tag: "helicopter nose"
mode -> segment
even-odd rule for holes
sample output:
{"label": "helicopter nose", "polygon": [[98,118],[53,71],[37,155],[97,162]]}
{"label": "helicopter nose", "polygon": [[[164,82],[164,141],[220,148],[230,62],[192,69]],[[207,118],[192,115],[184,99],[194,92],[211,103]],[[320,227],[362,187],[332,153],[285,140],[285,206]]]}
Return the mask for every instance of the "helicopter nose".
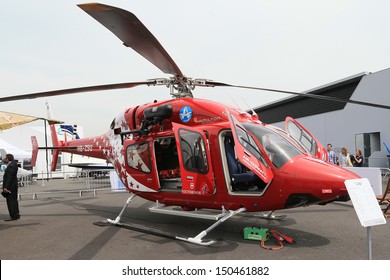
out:
{"label": "helicopter nose", "polygon": [[325,204],[334,201],[349,201],[349,196],[347,190],[344,184],[345,180],[361,178],[358,175],[346,169],[333,164],[327,163],[316,158],[303,156],[297,159],[292,164],[294,171],[291,173],[295,174],[293,190],[288,199],[286,205],[288,207],[296,206],[303,203],[310,204],[314,203],[321,204]]}

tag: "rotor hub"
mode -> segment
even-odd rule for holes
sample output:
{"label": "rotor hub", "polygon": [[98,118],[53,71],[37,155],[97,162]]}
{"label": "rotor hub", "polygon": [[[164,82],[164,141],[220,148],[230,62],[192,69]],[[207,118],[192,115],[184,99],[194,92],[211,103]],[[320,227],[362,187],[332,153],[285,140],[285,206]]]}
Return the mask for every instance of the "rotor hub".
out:
{"label": "rotor hub", "polygon": [[169,78],[161,78],[149,80],[155,82],[149,85],[153,85],[157,86],[161,85],[164,85],[170,89],[170,94],[175,98],[193,97],[192,91],[194,90],[196,86],[210,86],[208,85],[207,84],[207,80],[203,79],[196,79],[185,77],[173,77]]}

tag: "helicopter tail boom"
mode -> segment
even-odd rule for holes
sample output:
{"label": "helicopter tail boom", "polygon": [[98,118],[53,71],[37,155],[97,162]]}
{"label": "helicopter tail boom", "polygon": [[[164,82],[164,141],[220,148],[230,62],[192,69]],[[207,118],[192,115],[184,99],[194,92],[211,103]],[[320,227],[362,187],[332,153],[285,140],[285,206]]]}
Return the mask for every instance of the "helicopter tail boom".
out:
{"label": "helicopter tail boom", "polygon": [[51,125],[50,128],[52,137],[52,141],[53,147],[49,148],[53,150],[52,170],[53,172],[57,163],[59,153],[64,152],[86,156],[95,158],[106,159],[107,149],[109,149],[108,144],[104,142],[103,138],[105,139],[105,135],[90,137],[73,139],[75,135],[67,136],[66,131],[59,132],[61,128],[58,131],[55,125]]}

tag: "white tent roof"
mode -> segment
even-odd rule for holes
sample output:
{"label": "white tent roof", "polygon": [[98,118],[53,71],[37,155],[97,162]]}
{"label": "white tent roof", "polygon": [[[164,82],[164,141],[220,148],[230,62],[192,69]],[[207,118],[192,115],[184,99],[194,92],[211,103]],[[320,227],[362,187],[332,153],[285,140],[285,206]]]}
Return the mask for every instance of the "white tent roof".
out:
{"label": "white tent roof", "polygon": [[[10,144],[2,139],[0,139],[0,150],[3,150],[7,153],[13,154],[15,158],[16,159],[26,159],[31,158],[31,153],[16,147]],[[4,156],[3,154],[2,156]]]}

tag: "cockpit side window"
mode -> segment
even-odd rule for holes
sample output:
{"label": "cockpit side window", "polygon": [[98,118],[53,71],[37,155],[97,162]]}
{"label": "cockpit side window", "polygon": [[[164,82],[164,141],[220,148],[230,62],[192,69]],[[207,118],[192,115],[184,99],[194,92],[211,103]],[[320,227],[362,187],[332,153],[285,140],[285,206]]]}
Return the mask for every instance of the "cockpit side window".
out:
{"label": "cockpit side window", "polygon": [[257,158],[264,166],[268,167],[268,165],[259,149],[256,144],[254,140],[252,138],[240,125],[236,124],[235,129],[238,139],[241,145]]}
{"label": "cockpit side window", "polygon": [[290,121],[286,124],[288,125],[288,130],[292,136],[302,143],[302,144],[307,151],[313,155],[316,155],[317,148],[316,141],[312,137],[296,124],[294,122]]}
{"label": "cockpit side window", "polygon": [[244,127],[255,136],[264,148],[269,158],[273,164],[276,168],[280,168],[287,162],[294,157],[303,153],[296,146],[281,135],[274,131],[266,127],[252,124],[244,124]]}

